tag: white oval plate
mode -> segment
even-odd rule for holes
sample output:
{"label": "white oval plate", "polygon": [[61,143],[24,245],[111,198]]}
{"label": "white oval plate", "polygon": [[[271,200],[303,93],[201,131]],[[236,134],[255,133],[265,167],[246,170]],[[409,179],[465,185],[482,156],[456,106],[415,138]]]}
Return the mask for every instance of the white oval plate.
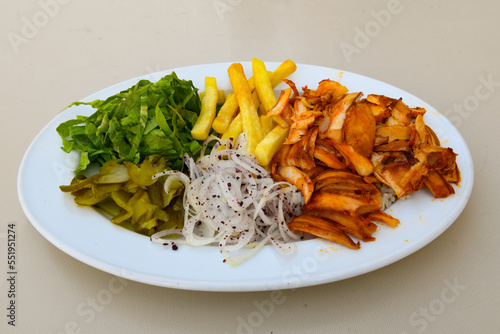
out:
{"label": "white oval plate", "polygon": [[[412,107],[421,106],[428,110],[424,118],[442,140],[442,145],[452,147],[458,155],[457,161],[462,174],[461,186],[455,188],[456,194],[444,199],[436,199],[425,189],[413,194],[411,200],[399,201],[390,208],[389,213],[401,221],[401,225],[394,229],[381,225],[376,234],[377,241],[362,243],[361,250],[351,250],[333,243],[315,239],[299,242],[298,251],[291,255],[283,255],[270,246],[264,247],[256,256],[236,267],[223,263],[217,247],[200,247],[182,246],[176,251],[161,245],[151,243],[147,237],[128,231],[111,223],[95,210],[76,206],[71,195],[60,192],[59,186],[70,182],[73,176],[71,171],[75,169],[78,154],[67,154],[60,149],[61,140],[56,131],[58,124],[79,115],[89,115],[94,110],[88,106],[79,106],[66,109],[45,126],[30,145],[21,163],[18,178],[18,194],[21,205],[29,221],[47,240],[69,255],[89,265],[109,273],[139,282],[165,287],[194,290],[217,291],[259,291],[303,287],[341,280],[372,271],[406,257],[429,243],[447,229],[457,218],[465,207],[473,188],[473,162],[466,143],[454,126],[432,107],[413,95],[390,85],[367,77],[334,69],[308,65],[298,65],[298,69],[290,78],[300,87],[307,85],[312,89],[316,88],[319,81],[328,78],[339,81],[352,92],[360,91],[367,95],[371,93],[381,94],[396,98],[402,97],[405,103]],[[219,63],[173,69],[181,79],[192,80],[195,86],[203,90],[205,76],[215,76],[220,89],[231,90],[227,72],[230,63]],[[105,98],[133,85],[140,79],[155,81],[173,70],[168,70],[128,80],[95,93],[82,101],[90,101]],[[242,62],[247,76],[251,76],[251,62]],[[268,62],[268,70],[273,70],[280,64]]]}

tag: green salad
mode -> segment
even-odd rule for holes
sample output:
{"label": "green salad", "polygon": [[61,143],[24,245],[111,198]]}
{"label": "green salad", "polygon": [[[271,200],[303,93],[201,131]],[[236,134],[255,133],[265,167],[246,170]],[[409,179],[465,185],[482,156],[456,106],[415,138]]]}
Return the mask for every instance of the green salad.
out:
{"label": "green salad", "polygon": [[57,131],[62,139],[63,145],[62,149],[66,152],[74,150],[81,152],[80,162],[76,171],[77,176],[88,167],[90,163],[97,162],[101,166],[106,162],[112,160],[119,162],[128,161],[137,164],[143,161],[147,156],[158,155],[165,157],[170,168],[178,170],[182,168],[184,152],[196,158],[202,147],[200,142],[192,138],[191,131],[199,115],[201,106],[198,90],[190,81],[180,79],[173,72],[154,83],[147,80],[142,80],[132,87],[109,97],[105,100],[97,100],[90,102],[76,102],[70,105],[89,105],[97,110],[90,116],[78,116],[59,125]]}

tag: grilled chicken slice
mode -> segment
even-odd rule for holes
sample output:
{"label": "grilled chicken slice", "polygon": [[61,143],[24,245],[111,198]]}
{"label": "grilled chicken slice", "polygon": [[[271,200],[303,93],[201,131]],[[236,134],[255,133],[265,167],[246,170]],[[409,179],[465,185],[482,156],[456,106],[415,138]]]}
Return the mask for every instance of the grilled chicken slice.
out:
{"label": "grilled chicken slice", "polygon": [[397,101],[394,99],[383,95],[371,94],[369,95],[368,95],[366,99],[370,102],[377,105],[384,107],[388,107],[395,103]]}
{"label": "grilled chicken slice", "polygon": [[375,169],[375,176],[385,184],[392,188],[395,192],[398,198],[403,197],[421,188],[421,184],[419,187],[411,187],[413,185],[402,182],[402,181],[405,176],[410,170],[411,166],[407,161],[395,161],[385,165],[381,165]]}
{"label": "grilled chicken slice", "polygon": [[[392,126],[381,125],[377,127],[375,135],[380,138],[384,138],[386,142],[392,142],[398,140],[411,141],[413,145],[415,141],[416,133],[415,129],[409,126],[396,125]],[[425,128],[425,123],[424,126]]]}
{"label": "grilled chicken slice", "polygon": [[382,125],[377,127],[376,131],[376,135],[374,151],[378,152],[382,152],[403,151],[410,152],[413,146],[419,137],[419,133],[412,126],[396,125],[390,126]]}
{"label": "grilled chicken slice", "polygon": [[460,171],[457,164],[455,163],[454,167],[449,170],[449,171],[442,173],[443,176],[448,182],[453,183],[458,185],[461,179],[460,175]]}
{"label": "grilled chicken slice", "polygon": [[306,133],[301,139],[300,141],[292,145],[289,145],[290,147],[287,152],[286,157],[282,162],[283,165],[290,166],[295,166],[305,170],[307,170],[315,167],[314,155],[315,143],[318,132],[317,128],[313,128]]}
{"label": "grilled chicken slice", "polygon": [[380,210],[376,210],[376,211],[371,212],[364,215],[364,218],[371,221],[375,221],[382,222],[392,227],[397,227],[400,223],[401,222],[397,219]]}
{"label": "grilled chicken slice", "polygon": [[304,203],[308,203],[310,200],[314,190],[314,185],[311,179],[307,174],[303,172],[298,168],[294,166],[278,166],[277,168],[273,168],[272,174],[275,179],[279,181],[286,181],[294,185],[301,190],[301,192],[304,198]]}
{"label": "grilled chicken slice", "polygon": [[335,178],[343,180],[347,180],[351,179],[358,180],[363,180],[363,177],[360,176],[349,171],[333,170],[326,169],[318,174],[314,179],[314,182],[317,183],[325,179]]}
{"label": "grilled chicken slice", "polygon": [[370,109],[375,119],[377,124],[382,122],[386,120],[391,114],[391,110],[386,106],[376,104],[369,101],[365,99],[365,100],[361,101],[366,104]]}
{"label": "grilled chicken slice", "polygon": [[441,172],[446,172],[456,167],[456,155],[451,148],[447,148],[433,145],[420,145],[414,152],[414,157],[420,161],[425,161],[431,169],[440,171]]}
{"label": "grilled chicken slice", "polygon": [[376,123],[374,115],[366,103],[355,102],[348,110],[346,119],[343,128],[343,143],[350,145],[356,152],[365,157],[369,157],[373,150],[375,141],[376,129]]}
{"label": "grilled chicken slice", "polygon": [[319,128],[321,138],[329,138],[333,140],[338,143],[342,143],[342,130],[347,115],[347,111],[355,101],[361,97],[361,93],[349,93],[340,98],[338,101],[327,106],[325,112],[325,117]]}
{"label": "grilled chicken slice", "polygon": [[385,144],[375,146],[374,151],[377,152],[390,152],[397,151],[406,152],[410,152],[412,148],[411,149],[411,144],[409,141],[401,140],[394,140],[396,141],[392,141]]}
{"label": "grilled chicken slice", "polygon": [[320,161],[326,165],[328,167],[334,169],[345,169],[347,168],[335,155],[320,147],[315,147],[313,157],[314,155],[314,158]]}
{"label": "grilled chicken slice", "polygon": [[326,79],[328,80],[323,80],[319,83],[318,87],[315,92],[316,96],[317,96],[330,101],[335,101],[337,100],[348,92],[348,90],[346,87],[335,81]]}
{"label": "grilled chicken slice", "polygon": [[328,219],[310,215],[302,215],[294,218],[288,225],[289,229],[294,232],[296,231],[300,231],[312,234],[319,237],[338,243],[352,249],[360,249],[360,242],[355,243],[346,233],[343,229],[341,225]]}
{"label": "grilled chicken slice", "polygon": [[455,192],[452,185],[438,172],[434,171],[428,175],[426,179],[425,184],[430,191],[431,191],[435,198],[445,198],[452,194],[456,193]]}
{"label": "grilled chicken slice", "polygon": [[406,126],[410,125],[412,117],[410,108],[402,101],[402,98],[398,100],[390,106],[391,111],[391,115],[386,121],[386,125],[402,125]]}
{"label": "grilled chicken slice", "polygon": [[422,107],[413,107],[415,108],[410,108],[411,114],[412,117],[415,118],[419,116],[419,115],[422,116],[426,113],[426,109]]}
{"label": "grilled chicken slice", "polygon": [[359,197],[370,198],[379,196],[379,189],[375,186],[365,181],[363,177],[346,171],[330,170],[326,170],[321,172],[314,178],[315,190],[319,192],[335,192],[343,194],[350,194],[350,196],[357,198]]}
{"label": "grilled chicken slice", "polygon": [[[301,114],[295,114],[292,118],[293,122],[290,127],[290,131],[288,136],[284,143],[286,145],[293,144],[301,140],[302,136],[306,134],[309,128],[311,128],[316,120],[317,117],[321,117],[322,113],[309,110],[301,111]],[[293,111],[295,113],[295,107]]]}
{"label": "grilled chicken slice", "polygon": [[382,209],[382,203],[381,196],[373,196],[372,198],[368,198],[360,196],[354,197],[347,193],[342,193],[339,191],[335,192],[331,191],[325,191],[321,192],[314,192],[307,204],[307,209],[319,209],[327,207],[337,211],[350,211],[359,214],[363,214],[375,210]]}
{"label": "grilled chicken slice", "polygon": [[281,91],[280,95],[274,107],[268,110],[266,117],[275,116],[279,116],[282,114],[289,102],[289,99],[292,91],[291,87]]}
{"label": "grilled chicken slice", "polygon": [[315,209],[308,209],[307,207],[302,210],[303,214],[311,215],[320,217],[334,221],[343,226],[342,229],[355,237],[364,241],[372,241],[376,239],[372,235],[377,229],[377,225],[362,216],[352,212],[346,211],[337,211],[328,207]]}
{"label": "grilled chicken slice", "polygon": [[363,176],[367,176],[373,173],[374,167],[371,161],[354,150],[351,145],[341,144],[334,144],[335,148],[343,155],[346,160],[350,162],[355,169],[358,174]]}

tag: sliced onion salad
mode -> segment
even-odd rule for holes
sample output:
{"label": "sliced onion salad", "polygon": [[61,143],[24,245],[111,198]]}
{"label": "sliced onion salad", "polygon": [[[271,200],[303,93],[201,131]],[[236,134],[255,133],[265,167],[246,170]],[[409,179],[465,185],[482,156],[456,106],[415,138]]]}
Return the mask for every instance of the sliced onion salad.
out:
{"label": "sliced onion salad", "polygon": [[[265,245],[270,244],[283,253],[290,253],[296,250],[296,244],[290,241],[300,239],[300,235],[295,234],[288,229],[288,223],[294,216],[299,215],[303,202],[303,198],[298,188],[286,182],[277,182],[272,179],[267,170],[260,166],[254,156],[246,151],[248,140],[246,134],[241,134],[233,145],[232,139],[220,139],[212,135],[205,141],[200,158],[197,162],[185,154],[184,161],[188,169],[189,176],[179,171],[165,171],[153,177],[169,175],[165,183],[165,190],[168,194],[170,182],[177,180],[183,183],[185,187],[183,202],[184,208],[184,226],[182,230],[165,230],[152,235],[151,240],[165,245],[186,244],[195,246],[218,245],[222,254],[224,261],[232,265],[237,265],[254,255]],[[170,240],[162,238],[171,235],[180,235],[185,238]],[[216,142],[209,155],[205,155],[208,144]]]}

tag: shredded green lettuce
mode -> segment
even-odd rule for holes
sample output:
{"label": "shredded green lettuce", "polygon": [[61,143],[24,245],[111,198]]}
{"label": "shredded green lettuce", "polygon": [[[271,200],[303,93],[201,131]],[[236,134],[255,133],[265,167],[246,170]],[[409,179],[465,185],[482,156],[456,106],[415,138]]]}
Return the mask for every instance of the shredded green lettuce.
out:
{"label": "shredded green lettuce", "polygon": [[137,164],[143,161],[145,157],[152,155],[159,155],[165,157],[171,169],[181,170],[183,163],[184,152],[195,158],[199,155],[203,143],[193,139],[190,133],[200,112],[200,100],[197,89],[191,81],[179,79],[173,72],[154,83],[147,80],[142,80],[132,87],[104,100],[97,100],[90,102],[76,102],[70,105],[89,105],[97,110],[90,116],[78,116],[59,125],[57,131],[62,139],[62,148],[66,153],[75,150],[81,152],[80,162],[75,172],[77,175],[87,168],[89,164],[97,162],[101,166],[106,162],[112,160],[119,162],[127,161]]}

